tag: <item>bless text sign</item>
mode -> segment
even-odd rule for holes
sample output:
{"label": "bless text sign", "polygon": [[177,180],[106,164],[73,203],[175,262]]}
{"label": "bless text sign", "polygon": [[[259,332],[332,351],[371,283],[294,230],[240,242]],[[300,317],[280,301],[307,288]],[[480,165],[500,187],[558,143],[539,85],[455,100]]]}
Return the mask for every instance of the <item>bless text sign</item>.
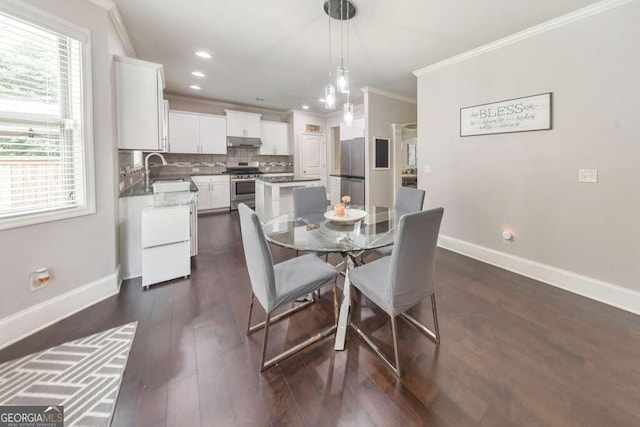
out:
{"label": "bless text sign", "polygon": [[542,130],[551,129],[551,92],[538,95],[476,106],[461,108],[460,113],[460,136],[467,136]]}

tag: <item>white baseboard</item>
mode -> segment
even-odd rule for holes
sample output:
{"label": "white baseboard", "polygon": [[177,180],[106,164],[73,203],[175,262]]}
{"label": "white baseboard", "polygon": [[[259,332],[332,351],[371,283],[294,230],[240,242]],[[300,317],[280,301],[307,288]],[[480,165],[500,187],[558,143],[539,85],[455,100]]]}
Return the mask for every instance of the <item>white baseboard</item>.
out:
{"label": "white baseboard", "polygon": [[527,259],[519,257],[451,237],[440,235],[438,245],[443,248],[536,280],[624,310],[636,314],[640,314],[640,292],[635,291],[613,284]]}
{"label": "white baseboard", "polygon": [[119,289],[119,267],[115,272],[107,276],[19,312],[0,320],[0,349],[4,348],[79,311],[118,293]]}

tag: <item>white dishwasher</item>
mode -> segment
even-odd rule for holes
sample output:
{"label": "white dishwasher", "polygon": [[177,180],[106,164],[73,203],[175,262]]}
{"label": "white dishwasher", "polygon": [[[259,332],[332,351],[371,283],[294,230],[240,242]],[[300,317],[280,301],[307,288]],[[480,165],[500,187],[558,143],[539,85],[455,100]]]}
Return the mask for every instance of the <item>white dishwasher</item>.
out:
{"label": "white dishwasher", "polygon": [[186,277],[190,275],[190,254],[191,250],[190,233],[190,208],[187,204],[178,206],[154,207],[145,208],[142,213],[142,286],[147,289],[149,285],[181,277]]}

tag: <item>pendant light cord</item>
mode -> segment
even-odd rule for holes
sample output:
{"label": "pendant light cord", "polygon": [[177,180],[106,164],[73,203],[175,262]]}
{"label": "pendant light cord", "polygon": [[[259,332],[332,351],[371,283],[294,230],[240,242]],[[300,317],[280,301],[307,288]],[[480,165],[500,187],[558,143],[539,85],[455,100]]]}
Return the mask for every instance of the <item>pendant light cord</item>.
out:
{"label": "pendant light cord", "polygon": [[328,0],[327,5],[328,24],[329,24],[328,30],[329,40],[328,46],[329,54],[329,83],[331,83],[332,73],[332,67],[331,63],[332,59],[331,54],[331,46],[332,42],[331,35],[331,0]]}
{"label": "pendant light cord", "polygon": [[343,0],[340,0],[340,9],[341,29],[341,64],[340,62],[341,68],[344,68],[344,63],[343,59],[344,55],[344,15],[343,17],[344,7]]}

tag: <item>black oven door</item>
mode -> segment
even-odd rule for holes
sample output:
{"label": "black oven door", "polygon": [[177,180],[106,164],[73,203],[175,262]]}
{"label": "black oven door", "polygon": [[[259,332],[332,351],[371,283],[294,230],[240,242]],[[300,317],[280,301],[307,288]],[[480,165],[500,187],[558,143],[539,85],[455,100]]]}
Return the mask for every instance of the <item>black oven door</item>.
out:
{"label": "black oven door", "polygon": [[234,200],[249,200],[255,198],[255,180],[248,180],[246,181],[236,181],[232,182],[233,190],[232,195]]}

